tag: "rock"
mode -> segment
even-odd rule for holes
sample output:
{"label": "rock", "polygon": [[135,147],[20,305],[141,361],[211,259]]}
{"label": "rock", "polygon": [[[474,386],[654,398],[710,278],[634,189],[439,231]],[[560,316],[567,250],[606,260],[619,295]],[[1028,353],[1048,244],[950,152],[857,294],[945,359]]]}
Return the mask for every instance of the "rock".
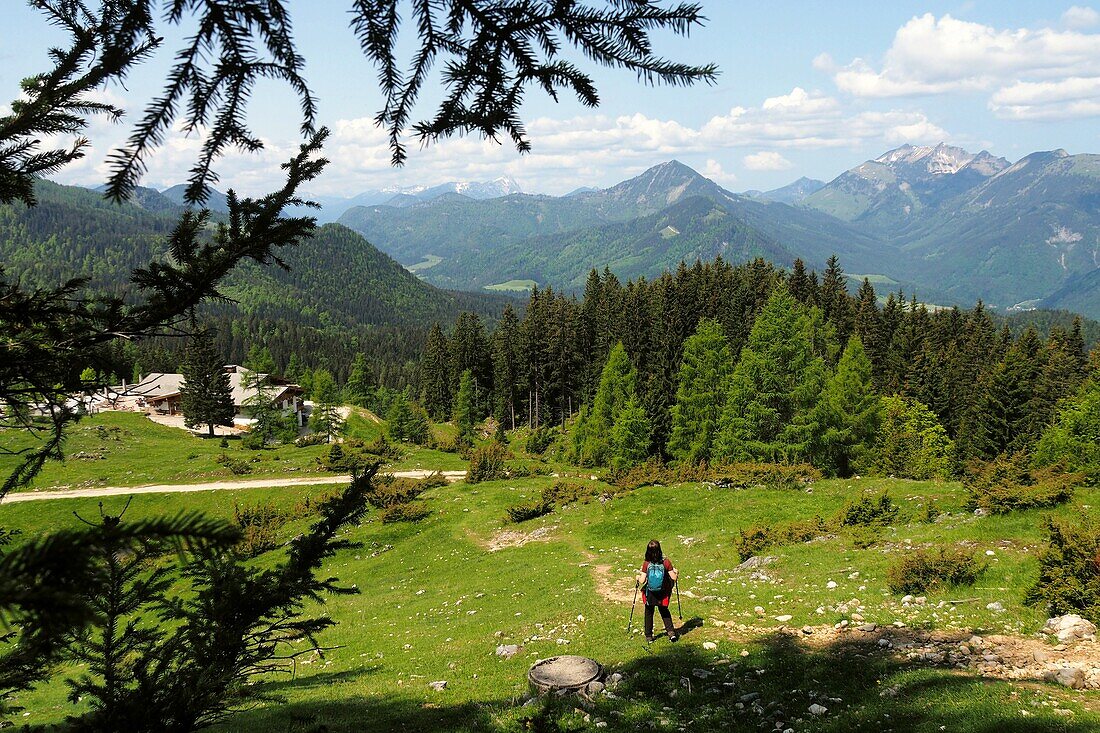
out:
{"label": "rock", "polygon": [[1086,619],[1074,614],[1070,614],[1049,619],[1044,627],[1043,632],[1057,637],[1060,642],[1067,643],[1080,639],[1088,639],[1095,638],[1097,627]]}
{"label": "rock", "polygon": [[804,626],[801,630],[804,635],[811,635],[815,632],[814,631],[812,627],[807,625],[808,626]]}
{"label": "rock", "polygon": [[835,581],[829,580],[826,585],[826,588],[831,590],[835,589],[839,586],[838,585]]}
{"label": "rock", "polygon": [[1004,605],[1000,601],[996,601],[986,605],[986,610],[997,612],[1004,612]]}
{"label": "rock", "polygon": [[906,595],[901,599],[902,605],[908,605],[914,602],[914,595]]}
{"label": "rock", "polygon": [[792,620],[793,616],[786,614],[773,617],[775,620],[781,623],[786,623]]}
{"label": "rock", "polygon": [[751,692],[740,696],[739,701],[742,703],[749,703],[759,699],[761,697],[761,693],[757,692]]}
{"label": "rock", "polygon": [[927,602],[927,598],[923,596],[921,596],[916,598],[914,602],[918,605],[925,605]]}
{"label": "rock", "polygon": [[1069,687],[1073,689],[1079,689],[1084,686],[1085,680],[1085,674],[1080,668],[1074,667],[1065,667],[1047,671],[1043,676],[1046,681],[1051,682]]}
{"label": "rock", "polygon": [[757,616],[763,616],[765,612],[764,608],[760,606],[757,606],[753,609]]}
{"label": "rock", "polygon": [[857,627],[859,631],[867,633],[871,633],[877,630],[878,626],[874,623],[865,623]]}
{"label": "rock", "polygon": [[737,566],[737,571],[748,571],[757,569],[774,563],[778,558],[774,556],[754,556],[749,558]]}
{"label": "rock", "polygon": [[693,676],[700,679],[704,679],[708,678],[712,673],[708,670],[699,668],[695,668],[692,672]]}
{"label": "rock", "polygon": [[509,644],[505,645],[497,645],[495,653],[498,656],[508,659],[516,655],[520,651],[521,647],[515,644]]}
{"label": "rock", "polygon": [[623,679],[623,675],[618,672],[611,674],[609,678],[609,682],[614,685],[620,683]]}
{"label": "rock", "polygon": [[444,680],[439,681],[434,681],[429,683],[428,686],[432,689],[436,691],[442,691],[447,688],[448,682]]}
{"label": "rock", "polygon": [[861,622],[865,620],[861,613],[851,613],[851,620],[857,622]]}
{"label": "rock", "polygon": [[1035,650],[1032,655],[1035,662],[1040,663],[1045,663],[1050,660],[1050,655],[1044,651],[1040,650]]}
{"label": "rock", "polygon": [[717,650],[717,644],[711,641],[703,642],[703,649],[710,651],[714,651]]}
{"label": "rock", "polygon": [[825,714],[828,712],[828,708],[816,703],[809,706],[808,711],[811,714],[815,716],[820,716]]}
{"label": "rock", "polygon": [[604,683],[597,681],[592,681],[587,685],[586,690],[588,696],[592,697],[600,694],[606,689]]}

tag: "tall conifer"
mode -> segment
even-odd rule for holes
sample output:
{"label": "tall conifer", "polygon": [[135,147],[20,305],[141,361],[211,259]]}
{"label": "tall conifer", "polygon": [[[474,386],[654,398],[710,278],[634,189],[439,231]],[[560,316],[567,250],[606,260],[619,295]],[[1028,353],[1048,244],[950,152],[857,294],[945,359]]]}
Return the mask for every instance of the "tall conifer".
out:
{"label": "tall conifer", "polygon": [[210,438],[215,435],[215,426],[232,426],[235,409],[232,398],[230,379],[221,356],[214,350],[212,334],[205,329],[192,336],[180,367],[184,380],[180,388],[181,407],[186,427],[193,428],[206,424]]}
{"label": "tall conifer", "polygon": [[699,322],[694,334],[685,341],[676,394],[676,399],[671,411],[671,433],[668,444],[668,454],[679,460],[693,463],[708,462],[714,459],[714,442],[717,436],[719,421],[729,386],[729,380],[732,369],[732,359],[725,335],[717,321],[705,319]]}

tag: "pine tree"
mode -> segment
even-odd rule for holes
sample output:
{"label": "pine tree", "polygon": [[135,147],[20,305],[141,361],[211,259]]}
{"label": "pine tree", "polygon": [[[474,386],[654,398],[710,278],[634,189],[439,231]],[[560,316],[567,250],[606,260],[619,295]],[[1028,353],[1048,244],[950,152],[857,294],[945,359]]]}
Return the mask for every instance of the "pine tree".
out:
{"label": "pine tree", "polygon": [[633,400],[637,403],[637,374],[621,342],[612,348],[601,374],[601,378],[590,409],[578,421],[578,429],[574,444],[576,460],[583,465],[607,465],[612,455],[612,443],[611,432],[627,403]]}
{"label": "pine tree", "polygon": [[610,443],[611,465],[613,469],[620,470],[642,462],[648,457],[651,432],[651,425],[644,409],[635,395],[631,395],[620,411],[610,433]]}
{"label": "pine tree", "polygon": [[277,439],[283,427],[282,412],[274,401],[274,389],[270,383],[267,374],[249,371],[242,376],[242,386],[253,393],[243,401],[251,422],[245,444],[247,447],[262,448]]}
{"label": "pine tree", "polygon": [[429,333],[420,365],[418,379],[421,400],[426,411],[434,420],[445,420],[452,402],[450,367],[449,342],[439,324],[434,324]]}
{"label": "pine tree", "polygon": [[426,444],[431,436],[431,430],[427,414],[422,408],[411,401],[407,392],[402,392],[394,397],[386,416],[388,433],[391,440],[398,442],[409,442],[420,445]]}
{"label": "pine tree", "polygon": [[819,429],[814,422],[813,408],[819,398],[826,372],[823,360],[814,354],[809,331],[809,320],[803,306],[793,299],[783,284],[775,289],[753,326],[748,341],[730,378],[730,386],[715,447],[715,455],[722,460],[753,460],[775,462],[795,462],[808,459]]}
{"label": "pine tree", "polygon": [[316,433],[325,436],[326,442],[330,442],[342,431],[343,423],[339,410],[339,391],[330,372],[320,368],[313,374],[313,400],[314,404],[310,419],[310,427]]}
{"label": "pine tree", "polygon": [[826,320],[834,324],[839,342],[845,344],[854,327],[854,311],[851,300],[848,295],[847,284],[847,279],[839,263],[839,258],[834,254],[827,260],[827,266],[822,282],[818,304],[821,308]]}
{"label": "pine tree", "polygon": [[521,359],[519,333],[519,323],[512,305],[507,305],[502,313],[500,321],[492,337],[493,369],[493,414],[498,424],[514,430],[516,426],[517,402],[521,387]]}
{"label": "pine tree", "polygon": [[462,373],[454,405],[453,418],[458,430],[460,438],[469,440],[473,438],[475,426],[477,422],[476,407],[477,399],[476,388],[472,371],[468,369]]}
{"label": "pine tree", "polygon": [[935,478],[949,478],[955,457],[955,446],[933,412],[918,401],[899,396],[882,397],[883,417],[872,459],[874,470],[881,475],[892,476],[921,480]]}
{"label": "pine tree", "polygon": [[265,374],[271,374],[275,372],[276,366],[271,353],[268,347],[257,344],[253,344],[250,348],[244,366],[252,371]]}
{"label": "pine tree", "polygon": [[214,349],[212,333],[202,330],[192,336],[181,365],[181,370],[184,380],[180,388],[181,407],[186,427],[192,428],[206,424],[209,437],[214,437],[216,425],[232,427],[235,410],[232,398],[230,377],[225,368],[222,358]]}
{"label": "pine tree", "polygon": [[714,460],[714,443],[733,365],[728,344],[722,328],[717,321],[705,319],[699,322],[694,334],[684,342],[683,357],[679,372],[675,403],[671,410],[671,433],[668,444],[668,453],[678,460],[691,463],[708,462]]}
{"label": "pine tree", "polygon": [[875,441],[881,417],[881,401],[874,391],[871,363],[858,336],[852,335],[835,371],[828,379],[815,408],[815,419],[821,430],[814,452],[816,457],[815,464],[841,476],[851,475],[854,467],[864,462]]}
{"label": "pine tree", "polygon": [[884,337],[883,319],[878,307],[877,296],[873,286],[865,277],[857,294],[857,304],[854,323],[854,334],[858,336],[872,364],[872,371],[876,387],[881,390],[884,385],[886,343]]}
{"label": "pine tree", "polygon": [[360,352],[355,355],[344,389],[344,402],[362,407],[366,406],[370,395],[373,390],[370,370],[367,364],[365,353]]}

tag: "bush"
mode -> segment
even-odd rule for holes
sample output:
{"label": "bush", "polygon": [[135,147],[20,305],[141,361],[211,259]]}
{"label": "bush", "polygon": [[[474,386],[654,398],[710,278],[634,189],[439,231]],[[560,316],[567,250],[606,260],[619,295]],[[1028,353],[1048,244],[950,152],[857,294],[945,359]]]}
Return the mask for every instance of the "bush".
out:
{"label": "bush", "polygon": [[946,586],[961,586],[972,585],[986,568],[978,563],[972,554],[955,548],[937,548],[929,550],[920,549],[911,551],[895,562],[888,568],[888,584],[891,591],[897,594],[912,594],[923,593]]}
{"label": "bush", "polygon": [[1023,450],[1012,454],[1002,454],[992,461],[971,464],[964,484],[970,493],[968,505],[971,509],[980,508],[994,514],[1006,514],[1014,511],[1057,506],[1071,500],[1074,488],[1085,479],[1082,474],[1064,473],[1059,465],[1034,469],[1030,467],[1030,458]]}
{"label": "bush", "polygon": [[223,449],[229,449],[229,442],[227,437],[223,436],[219,443],[219,447]]}
{"label": "bush", "polygon": [[375,456],[368,454],[361,448],[356,448],[350,441],[344,444],[334,443],[324,455],[316,457],[317,462],[322,469],[326,471],[344,473],[353,473],[361,471],[369,465],[376,463]]}
{"label": "bush", "polygon": [[535,455],[543,455],[556,438],[557,432],[555,428],[551,428],[545,425],[542,425],[530,432],[525,443],[525,450],[529,453]]}
{"label": "bush", "polygon": [[504,443],[494,442],[476,449],[471,453],[466,479],[467,483],[476,483],[504,478],[508,477],[505,462],[511,455]]}
{"label": "bush", "polygon": [[542,496],[546,501],[558,506],[570,504],[580,501],[586,502],[594,497],[597,493],[594,487],[586,485],[584,483],[559,481],[543,489]]}
{"label": "bush", "polygon": [[1095,622],[1100,622],[1100,523],[1086,518],[1076,517],[1071,520],[1056,520],[1049,517],[1046,521],[1048,543],[1039,554],[1039,576],[1035,584],[1026,593],[1024,602],[1032,605],[1044,605],[1052,616],[1075,612]]}
{"label": "bush", "polygon": [[822,478],[821,471],[808,464],[795,464],[791,465],[768,463],[745,462],[730,464],[711,469],[709,479],[717,485],[730,488],[745,489],[759,486],[769,489],[785,490],[802,488],[807,484]]}
{"label": "bush", "polygon": [[864,550],[868,549],[878,543],[882,536],[882,528],[879,526],[855,526],[850,528],[849,534],[852,544],[855,549]]}
{"label": "bush", "polygon": [[754,525],[745,530],[740,530],[738,535],[733,541],[742,562],[760,553],[768,547],[794,544],[809,541],[829,533],[829,524],[820,515],[808,520],[801,520],[773,525]]}
{"label": "bush", "polygon": [[328,436],[325,434],[317,432],[313,432],[296,438],[293,443],[297,447],[305,447],[324,444],[328,442]]}
{"label": "bush", "polygon": [[474,449],[474,444],[471,438],[466,435],[459,434],[452,439],[439,441],[435,446],[439,451],[455,454],[465,457],[469,457]]}
{"label": "bush", "polygon": [[241,448],[249,450],[260,450],[266,448],[266,443],[262,435],[256,432],[250,432],[245,433],[241,439]]}
{"label": "bush", "polygon": [[237,551],[247,558],[255,557],[279,546],[278,533],[289,518],[287,513],[269,504],[263,504],[242,507],[235,502],[233,507],[234,521],[241,530],[242,537],[236,546]]}
{"label": "bush", "polygon": [[877,497],[864,496],[855,502],[851,502],[842,509],[839,515],[839,523],[844,526],[882,526],[891,524],[897,517],[899,512],[898,506],[892,502],[887,493],[883,493]]}
{"label": "bush", "polygon": [[384,436],[380,436],[370,443],[364,444],[360,441],[346,441],[348,444],[361,446],[364,452],[377,456],[382,459],[393,461],[401,460],[405,454],[403,450],[398,445],[388,442]]}
{"label": "bush", "polygon": [[431,510],[422,504],[414,503],[400,503],[386,508],[381,513],[381,521],[386,524],[401,522],[415,522],[423,520],[431,514]]}
{"label": "bush", "polygon": [[543,497],[539,497],[522,503],[510,506],[506,510],[508,519],[513,522],[518,523],[546,515],[553,511],[555,507],[553,503],[547,500]]}
{"label": "bush", "polygon": [[236,458],[225,453],[222,453],[215,457],[215,462],[225,467],[234,475],[244,475],[252,472],[252,468],[249,462],[241,459]]}
{"label": "bush", "polygon": [[375,476],[371,483],[371,487],[366,496],[368,503],[372,506],[379,509],[386,509],[411,502],[436,483],[430,485],[424,481],[405,478],[397,478],[389,474],[381,476]]}

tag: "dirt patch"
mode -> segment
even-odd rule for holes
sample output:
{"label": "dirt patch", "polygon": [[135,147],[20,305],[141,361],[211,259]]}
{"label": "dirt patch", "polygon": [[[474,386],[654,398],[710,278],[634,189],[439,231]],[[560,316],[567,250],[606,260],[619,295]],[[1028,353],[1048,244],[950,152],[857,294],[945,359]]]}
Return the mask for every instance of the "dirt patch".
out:
{"label": "dirt patch", "polygon": [[508,548],[520,547],[532,542],[549,540],[552,532],[557,529],[559,525],[552,525],[538,528],[526,533],[518,530],[501,530],[491,537],[487,543],[488,551],[493,552]]}

